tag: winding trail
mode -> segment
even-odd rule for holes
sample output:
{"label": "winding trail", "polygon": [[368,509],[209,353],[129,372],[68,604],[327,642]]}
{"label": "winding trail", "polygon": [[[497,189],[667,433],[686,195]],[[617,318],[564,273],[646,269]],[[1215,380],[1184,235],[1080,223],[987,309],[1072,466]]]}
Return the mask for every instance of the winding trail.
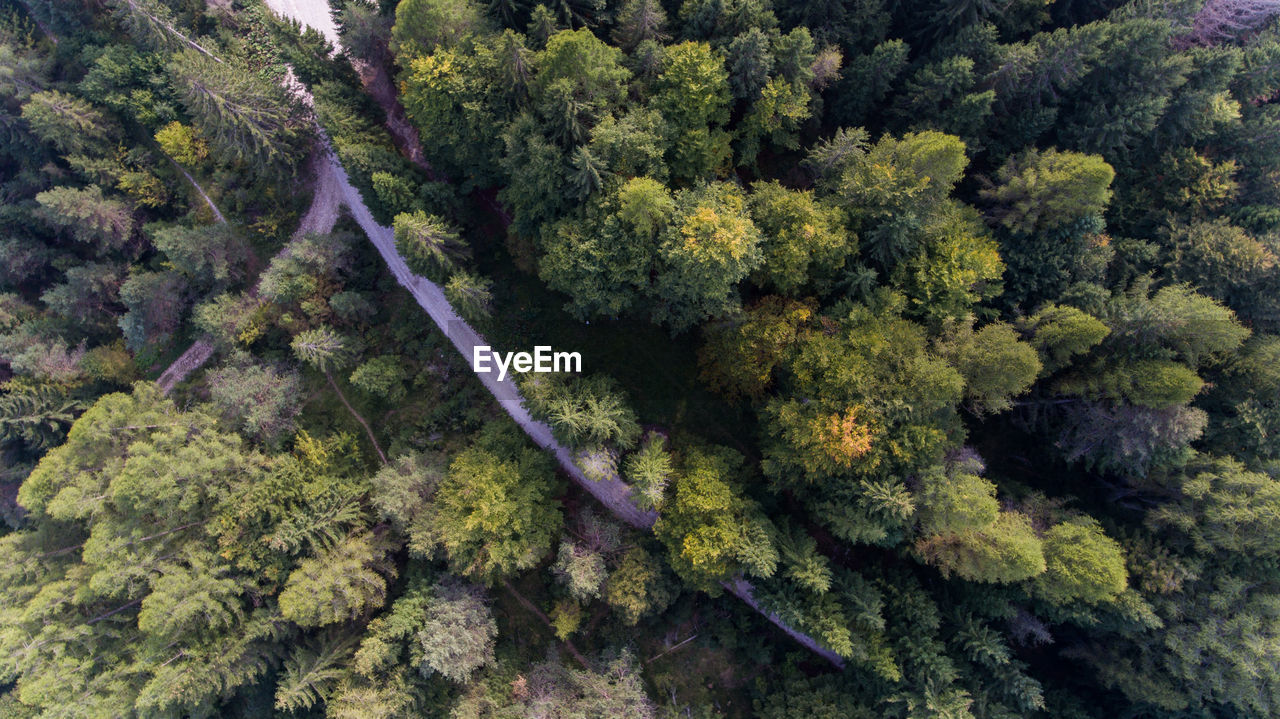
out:
{"label": "winding trail", "polygon": [[[330,160],[327,143],[315,151],[307,164],[313,179],[313,193],[312,202],[290,239],[279,251],[278,255],[287,256],[294,241],[309,233],[322,234],[330,232],[336,224],[340,213],[342,198],[338,180],[333,171],[333,164]],[[165,396],[177,385],[211,358],[215,350],[211,337],[205,336],[199,338],[181,355],[168,366],[155,382]],[[175,166],[189,179],[209,205],[221,223],[227,222],[193,178],[175,162]],[[252,291],[256,294],[256,286]]]}
{"label": "winding trail", "polygon": [[[438,285],[413,273],[396,250],[393,230],[377,223],[333,153],[330,149],[328,156],[331,170],[338,179],[343,201],[356,221],[382,256],[388,268],[399,283],[407,289],[421,307],[469,362],[476,347],[489,344],[481,335],[456,314]],[[631,488],[616,476],[598,481],[589,480],[574,461],[571,451],[555,441],[550,426],[531,417],[513,380],[508,377],[500,381],[496,371],[476,372],[477,376],[508,414],[538,446],[554,454],[562,468],[577,483],[613,512],[616,516],[636,528],[651,529],[658,516],[656,512],[640,509],[630,499]]]}
{"label": "winding trail", "polygon": [[[438,285],[412,272],[396,250],[393,230],[378,224],[339,162],[322,127],[317,130],[326,150],[329,169],[337,179],[343,203],[382,256],[391,272],[469,362],[476,346],[489,344],[455,312]],[[570,450],[556,441],[549,426],[531,417],[514,382],[509,378],[499,381],[495,370],[475,374],[508,414],[538,446],[553,454],[566,474],[613,513],[615,517],[638,529],[651,530],[658,519],[657,511],[639,509],[630,499],[631,489],[616,473],[602,480],[590,480],[577,465]],[[761,607],[754,597],[750,583],[740,578],[722,583],[724,587],[799,643],[841,669],[845,660],[809,636],[787,625],[778,615]],[[309,24],[309,18],[324,18],[325,25],[314,26],[339,47],[326,0],[264,0],[278,14]],[[310,94],[299,82],[291,88],[307,106],[313,104]]]}

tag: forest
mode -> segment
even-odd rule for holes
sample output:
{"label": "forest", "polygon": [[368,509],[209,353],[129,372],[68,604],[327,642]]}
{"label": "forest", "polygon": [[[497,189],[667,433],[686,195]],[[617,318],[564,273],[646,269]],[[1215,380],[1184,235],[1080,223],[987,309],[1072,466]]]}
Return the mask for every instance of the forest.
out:
{"label": "forest", "polygon": [[[616,719],[1242,719],[1280,717],[1280,0],[0,0],[0,719]],[[481,377],[466,347],[476,337],[504,357],[542,347],[580,354],[581,371]]]}

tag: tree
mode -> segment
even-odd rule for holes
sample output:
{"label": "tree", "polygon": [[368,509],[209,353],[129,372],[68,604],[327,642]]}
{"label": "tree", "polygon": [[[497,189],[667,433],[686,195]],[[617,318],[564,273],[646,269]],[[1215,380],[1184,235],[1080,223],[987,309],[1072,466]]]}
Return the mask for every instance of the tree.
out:
{"label": "tree", "polygon": [[1004,304],[1010,308],[1033,308],[1044,302],[1066,303],[1069,292],[1089,284],[1100,285],[1106,282],[1106,270],[1117,254],[1100,216],[1088,216],[1058,227],[1030,234],[1002,231],[996,233],[1000,243],[1000,255],[1008,267],[1003,277],[1004,291]]}
{"label": "tree", "polygon": [[1016,232],[1031,233],[1056,228],[1084,217],[1103,214],[1113,194],[1109,188],[1116,172],[1101,156],[1051,149],[1044,151],[1031,149],[1007,160],[997,172],[998,186],[982,191],[982,196],[995,205],[991,215],[1003,225]]}
{"label": "tree", "polygon": [[665,140],[666,122],[658,112],[651,109],[631,109],[619,116],[611,115],[604,117],[592,130],[589,147],[592,158],[596,159],[601,167],[607,168],[607,177],[615,177],[627,181],[641,177],[647,177],[657,181],[664,181],[669,173],[664,158],[667,149]]}
{"label": "tree", "polygon": [[[408,117],[418,129],[424,154],[432,158],[432,165],[451,177],[460,177],[469,182],[488,184],[496,180],[499,175],[505,105],[496,85],[503,74],[493,54],[468,55],[452,50],[441,49],[433,54],[409,58],[403,80],[401,99]],[[520,67],[528,74],[526,51],[518,42],[513,56],[522,60]],[[344,94],[334,98],[335,111],[340,111],[348,100]],[[513,82],[508,89],[521,88],[521,83]],[[367,122],[358,116],[352,120]]]}
{"label": "tree", "polygon": [[481,6],[472,0],[410,0],[396,5],[394,25],[391,29],[391,48],[399,56],[409,58],[428,55],[440,48],[448,49],[456,46],[469,36],[487,31],[487,22]]}
{"label": "tree", "polygon": [[1275,556],[1280,550],[1280,546],[1267,528],[1280,504],[1280,492],[1273,478],[1263,473],[1248,470],[1237,461],[1229,458],[1196,457],[1183,475],[1177,477],[1181,496],[1177,502],[1162,506],[1149,515],[1149,522],[1156,527],[1167,527],[1187,537],[1199,553],[1267,557]]}
{"label": "tree", "polygon": [[453,273],[469,253],[468,246],[460,239],[458,231],[440,218],[421,211],[397,214],[394,219],[394,229],[397,251],[405,260],[410,269],[417,274],[439,281]]}
{"label": "tree", "polygon": [[1021,340],[1012,326],[1001,322],[987,324],[975,332],[971,330],[962,334],[952,351],[956,368],[965,379],[965,393],[973,409],[979,413],[991,413],[1004,411],[1012,406],[1011,398],[1027,391],[1040,373],[1042,364],[1034,348]]}
{"label": "tree", "polygon": [[50,90],[33,93],[22,106],[22,118],[39,138],[67,156],[105,150],[111,138],[117,131],[104,115],[86,101],[58,90]]}
{"label": "tree", "polygon": [[282,88],[259,78],[258,74],[230,63],[217,62],[193,50],[175,54],[168,69],[180,98],[202,135],[215,144],[219,153],[235,161],[252,164],[291,166],[298,158],[304,126]]}
{"label": "tree", "polygon": [[[887,135],[863,152],[856,137],[847,136],[849,148],[840,151],[835,162],[819,187],[834,196],[835,200],[848,208],[851,227],[860,236],[867,258],[886,270],[915,252],[920,240],[918,228],[941,209],[950,208],[945,201],[967,165],[964,143],[958,138],[933,131],[905,134],[900,140]],[[815,156],[814,161],[821,165],[831,162]]]}
{"label": "tree", "polygon": [[1180,406],[1158,409],[1126,405],[1112,406],[1087,403],[1069,407],[1061,425],[1057,445],[1069,461],[1084,461],[1085,465],[1096,470],[1112,470],[1131,475],[1144,475],[1151,467],[1176,462],[1184,458],[1188,445],[1202,435],[1209,419],[1203,409]]}
{"label": "tree", "polygon": [[341,4],[338,26],[343,47],[354,57],[376,65],[387,60],[391,30],[394,19],[381,11],[379,4],[362,0],[355,0]]}
{"label": "tree", "polygon": [[831,114],[834,121],[845,126],[863,125],[874,111],[877,105],[887,96],[897,79],[909,65],[909,46],[900,39],[892,39],[880,43],[865,54],[851,56],[834,89]]}
{"label": "tree", "polygon": [[424,674],[437,673],[456,683],[465,684],[477,669],[493,662],[494,640],[498,633],[496,624],[480,590],[455,580],[446,580],[434,585],[411,654]]}
{"label": "tree", "polygon": [[671,454],[666,448],[666,438],[658,434],[650,434],[640,448],[625,459],[623,475],[632,486],[634,500],[639,507],[658,510],[665,504],[667,487],[673,475],[673,466]]}
{"label": "tree", "polygon": [[[443,550],[455,572],[491,584],[510,574],[536,565],[547,552],[559,528],[561,515],[552,497],[553,476],[549,461],[536,450],[521,448],[501,453],[483,443],[463,451],[452,461],[447,475],[440,485],[430,509],[432,520],[424,529]],[[512,440],[497,438],[489,442],[512,444]]]}
{"label": "tree", "polygon": [[291,347],[295,356],[303,362],[325,373],[343,369],[352,363],[354,352],[349,340],[328,327],[320,327],[299,333],[292,340]]}
{"label": "tree", "polygon": [[294,430],[297,416],[301,410],[303,388],[300,376],[294,369],[255,362],[250,357],[241,355],[217,370],[209,372],[206,378],[213,406],[220,411],[223,418],[239,428],[250,437],[269,444],[279,440]]}
{"label": "tree", "polygon": [[552,568],[558,580],[568,589],[570,596],[579,602],[586,602],[599,597],[608,573],[604,556],[596,550],[563,537],[558,550],[556,561]]}
{"label": "tree", "polygon": [[165,345],[181,325],[182,316],[189,300],[186,296],[187,283],[177,272],[134,272],[120,285],[120,299],[128,310],[118,321],[128,347],[136,352],[148,347],[153,347]]}
{"label": "tree", "polygon": [[154,224],[144,226],[144,230],[156,248],[164,252],[176,270],[197,284],[204,286],[238,280],[244,276],[250,255],[248,244],[239,232],[227,224],[218,224],[190,227],[181,225],[162,226]]}
{"label": "tree", "polygon": [[974,60],[967,56],[955,55],[922,66],[907,78],[895,100],[891,114],[901,125],[915,129],[931,128],[961,137],[970,142],[979,135],[991,113],[996,91],[981,88],[974,72]]}
{"label": "tree", "polygon": [[492,281],[479,275],[466,271],[460,271],[453,274],[445,285],[444,290],[445,297],[460,317],[469,322],[478,322],[486,319],[492,314]]}
{"label": "tree", "polygon": [[1211,298],[1198,294],[1186,285],[1165,286],[1149,296],[1149,285],[1138,283],[1125,294],[1115,297],[1107,304],[1103,319],[1112,330],[1107,342],[1111,346],[1123,346],[1134,352],[1149,356],[1164,356],[1179,359],[1194,367],[1214,354],[1230,352],[1241,345],[1251,332],[1240,324],[1231,310]]}
{"label": "tree", "polygon": [[631,74],[621,63],[621,52],[599,40],[587,29],[559,31],[549,38],[544,49],[535,56],[534,64],[536,68],[531,87],[531,100],[546,124],[550,136],[566,148],[581,144],[589,138],[589,131],[606,113],[621,103]]}
{"label": "tree", "polygon": [[[274,607],[254,611],[243,594],[253,580],[235,570],[210,531],[231,496],[268,478],[268,459],[245,448],[239,437],[219,431],[215,418],[198,407],[183,412],[149,383],[138,383],[131,394],[105,394],[74,423],[65,443],[47,453],[19,490],[19,500],[35,523],[57,522],[64,529],[53,534],[30,527],[4,536],[4,551],[26,569],[18,573],[7,570],[0,587],[7,612],[2,639],[6,673],[16,679],[23,702],[39,711],[121,714],[199,713],[217,705],[224,694],[259,682],[282,629]],[[24,650],[34,641],[57,654]],[[262,533],[254,532],[244,540],[263,546]]]}
{"label": "tree", "polygon": [[742,321],[711,324],[705,330],[706,342],[699,351],[700,377],[714,390],[732,400],[740,398],[761,399],[773,383],[775,372],[792,356],[796,342],[807,332],[813,318],[815,309],[812,304],[770,296],[762,299],[748,309]]}
{"label": "tree", "polygon": [[321,702],[343,675],[342,665],[348,660],[353,648],[352,638],[339,635],[335,637],[323,637],[312,645],[300,645],[287,659],[284,666],[283,678],[277,686],[275,696],[275,709],[288,711],[305,710]]}
{"label": "tree", "polygon": [[134,227],[133,209],[127,203],[106,197],[98,186],[91,185],[83,189],[61,186],[37,194],[36,201],[41,205],[43,216],[55,226],[63,229],[80,242],[96,244],[109,249],[119,249],[131,239]]}
{"label": "tree", "polygon": [[123,279],[123,267],[114,263],[89,262],[79,265],[73,265],[66,270],[63,282],[51,286],[40,295],[40,299],[54,315],[58,316],[72,326],[87,330],[100,330],[109,326],[109,319],[114,313]]}
{"label": "tree", "polygon": [[314,558],[304,559],[285,581],[279,597],[280,611],[283,617],[302,626],[320,626],[355,619],[382,606],[386,596],[387,567],[384,563],[384,549],[377,539],[366,534],[352,534],[342,539],[332,550]]}
{"label": "tree", "polygon": [[568,178],[571,196],[580,201],[601,190],[608,172],[606,167],[593,156],[588,148],[584,146],[579,146],[573,150],[571,164],[572,170]]}
{"label": "tree", "polygon": [[1255,335],[1230,362],[1224,374],[1209,391],[1204,404],[1212,410],[1217,421],[1207,429],[1207,444],[1217,452],[1272,459],[1280,455],[1280,404],[1273,399],[1280,387],[1280,339],[1272,335]]}
{"label": "tree", "polygon": [[989,481],[973,473],[947,471],[940,467],[934,467],[923,473],[919,479],[917,510],[922,532],[932,535],[968,531],[989,527],[997,520],[1000,507],[996,497],[996,486]]}
{"label": "tree", "polygon": [[1024,580],[1043,573],[1047,568],[1041,540],[1036,535],[1028,518],[1015,512],[1002,511],[989,526],[948,532],[921,538],[915,545],[915,551],[927,563],[937,567],[945,579],[952,574],[971,581],[993,583],[1006,583]]}
{"label": "tree", "polygon": [[769,4],[758,0],[745,0],[740,2],[726,3],[709,0],[692,0],[681,5],[679,16],[685,36],[712,41],[720,47],[731,38],[753,29],[768,31],[776,29],[777,21]]}
{"label": "tree", "polygon": [[1173,227],[1162,255],[1164,272],[1169,281],[1191,283],[1200,287],[1201,291],[1225,303],[1245,318],[1275,323],[1272,318],[1280,307],[1274,299],[1275,275],[1280,260],[1277,256],[1280,247],[1269,246],[1223,218]]}
{"label": "tree", "polygon": [[890,256],[906,250],[908,244],[898,245],[899,242],[918,243],[921,247],[902,259],[893,269],[889,279],[909,297],[912,315],[923,319],[932,326],[959,320],[970,314],[979,303],[998,294],[1004,268],[996,244],[979,222],[976,212],[958,204],[946,203],[908,235],[893,239],[886,238],[892,245],[881,248]]}
{"label": "tree", "polygon": [[847,258],[852,255],[856,241],[845,228],[842,213],[836,208],[814,199],[812,193],[788,190],[776,182],[758,182],[753,185],[748,204],[753,221],[761,233],[764,258],[759,284],[767,284],[783,294],[794,295],[813,283],[829,282],[844,266]]}
{"label": "tree", "polygon": [[1194,371],[1182,364],[1166,360],[1143,360],[1133,361],[1119,360],[1100,370],[1095,366],[1087,372],[1069,374],[1056,384],[1056,389],[1062,393],[1082,396],[1095,400],[1124,401],[1136,406],[1157,409],[1165,409],[1188,404],[1201,390],[1205,383]]}
{"label": "tree", "polygon": [[634,625],[645,615],[663,610],[674,600],[677,590],[664,575],[660,563],[641,547],[633,547],[624,554],[606,581],[604,596],[607,603],[620,613],[627,624]]}
{"label": "tree", "polygon": [[59,445],[78,412],[85,407],[82,402],[67,395],[65,391],[55,386],[46,384],[32,385],[11,381],[5,384],[6,392],[0,396],[0,439],[20,443],[35,453]]}
{"label": "tree", "polygon": [[582,319],[597,314],[617,316],[634,308],[647,288],[656,263],[659,238],[676,206],[670,193],[661,183],[649,177],[638,177],[625,181],[612,195],[597,195],[587,208],[584,220],[568,218],[553,225],[543,232],[544,254],[539,266],[540,275],[550,287],[570,295],[567,309]]}
{"label": "tree", "polygon": [[403,382],[407,379],[401,357],[394,355],[383,355],[366,361],[357,367],[350,376],[350,381],[353,386],[393,404],[400,402],[407,395]]}
{"label": "tree", "polygon": [[727,163],[730,154],[729,135],[721,128],[727,123],[731,94],[724,62],[706,43],[685,42],[665,48],[660,74],[655,80],[651,103],[668,122],[668,164],[674,178],[693,181],[718,174]]}
{"label": "tree", "polygon": [[251,344],[261,336],[264,330],[264,301],[248,295],[224,293],[196,306],[193,312],[193,322],[197,328],[213,337],[216,342],[224,346],[245,345]]}
{"label": "tree", "polygon": [[184,167],[189,168],[199,167],[208,159],[209,153],[208,143],[198,133],[194,128],[183,124],[177,121],[173,121],[166,125],[155,133],[154,138],[164,153]]}
{"label": "tree", "polygon": [[1049,304],[1042,308],[1026,322],[1025,326],[1031,333],[1031,344],[1039,352],[1046,372],[1054,372],[1067,366],[1074,357],[1085,353],[1100,343],[1110,331],[1102,321],[1074,307]]}
{"label": "tree", "polygon": [[1185,45],[1196,44],[1211,45],[1228,40],[1240,33],[1262,26],[1279,12],[1275,5],[1265,0],[1208,0],[1193,17],[1191,31],[1178,41]]}
{"label": "tree", "polygon": [[654,719],[658,716],[656,707],[648,698],[634,658],[628,650],[620,653],[603,655],[594,665],[599,669],[570,669],[551,659],[517,673],[516,668],[507,668],[501,674],[473,684],[459,699],[453,710],[457,716],[481,716],[491,712],[501,716],[565,716],[597,718],[623,716],[638,719]]}
{"label": "tree", "polygon": [[769,525],[753,502],[742,497],[731,484],[733,473],[741,466],[742,456],[724,448],[698,449],[691,448],[686,451],[676,478],[674,499],[655,524],[655,533],[667,547],[672,568],[690,586],[706,591],[715,591],[718,583],[744,571],[760,577],[772,576],[779,559],[770,539]]}
{"label": "tree", "polygon": [[[900,525],[911,513],[909,498],[903,505],[897,477],[910,476],[939,463],[956,435],[956,405],[963,396],[964,379],[952,365],[931,351],[924,328],[901,317],[902,296],[880,291],[870,306],[847,304],[824,321],[826,331],[804,333],[783,376],[789,391],[768,402],[762,415],[767,429],[762,447],[765,456],[762,467],[767,477],[783,486],[804,492],[813,487],[812,500],[825,507],[824,516],[842,521],[869,509],[871,483],[861,487],[860,480],[887,480],[888,484],[875,483],[875,494],[885,501],[871,525],[848,531],[880,533],[887,526]],[[833,508],[861,505],[857,513]],[[815,444],[828,449],[815,454]]]}
{"label": "tree", "polygon": [[558,440],[574,448],[593,449],[608,445],[626,449],[632,448],[639,436],[640,430],[635,413],[627,404],[625,397],[612,379],[603,374],[584,379],[569,377],[541,378],[525,385],[526,399],[530,413],[536,418],[549,423]]}
{"label": "tree", "polygon": [[626,51],[634,51],[636,47],[646,40],[659,41],[667,39],[663,31],[666,20],[666,14],[659,0],[626,0],[618,11],[616,27],[613,32],[613,41]]}
{"label": "tree", "polygon": [[308,234],[291,241],[289,254],[281,253],[272,258],[269,266],[259,277],[257,294],[279,305],[296,305],[307,316],[323,317],[326,304],[319,301],[334,283],[340,280],[351,267],[351,236],[344,233]]}
{"label": "tree", "polygon": [[745,198],[732,184],[715,183],[696,189],[683,191],[676,196],[676,214],[666,229],[658,248],[660,262],[659,273],[650,291],[654,305],[652,315],[654,322],[666,324],[677,332],[687,329],[700,320],[729,313],[737,307],[736,284],[762,263],[759,231],[745,214]]}
{"label": "tree", "polygon": [[866,462],[875,462],[875,457],[871,453],[882,431],[875,415],[856,404],[840,410],[830,411],[822,407],[812,407],[800,402],[774,403],[767,410],[773,430],[787,447],[787,461],[797,464],[803,478],[834,477],[854,469]]}
{"label": "tree", "polygon": [[1124,554],[1119,544],[1105,535],[1095,520],[1079,519],[1057,524],[1045,533],[1043,545],[1046,567],[1046,572],[1035,579],[1036,591],[1050,601],[1057,604],[1067,604],[1077,600],[1092,604],[1114,601],[1127,587],[1127,573]]}
{"label": "tree", "polygon": [[770,46],[769,38],[759,28],[754,28],[732,39],[726,50],[731,93],[735,100],[750,102],[756,101],[765,86],[773,69],[774,61]]}
{"label": "tree", "polygon": [[0,285],[9,288],[16,287],[22,282],[42,279],[46,276],[53,253],[48,245],[33,238],[19,237],[7,237],[0,239]]}

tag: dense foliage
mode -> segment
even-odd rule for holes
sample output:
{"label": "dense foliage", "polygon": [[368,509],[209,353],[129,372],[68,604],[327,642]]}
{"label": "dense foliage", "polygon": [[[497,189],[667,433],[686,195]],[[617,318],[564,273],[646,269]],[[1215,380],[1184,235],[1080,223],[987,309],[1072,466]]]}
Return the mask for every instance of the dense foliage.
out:
{"label": "dense foliage", "polygon": [[[334,0],[341,51],[254,1],[0,2],[0,715],[19,717],[949,717],[1268,717],[1280,713],[1280,192],[1280,6],[1245,0],[1013,0],[996,4],[961,0]],[[329,150],[412,272],[435,283],[459,316],[500,344],[579,343],[586,375],[522,375],[523,410],[548,426],[566,473],[643,511],[613,518],[506,417],[446,338],[398,284],[325,185]]]}

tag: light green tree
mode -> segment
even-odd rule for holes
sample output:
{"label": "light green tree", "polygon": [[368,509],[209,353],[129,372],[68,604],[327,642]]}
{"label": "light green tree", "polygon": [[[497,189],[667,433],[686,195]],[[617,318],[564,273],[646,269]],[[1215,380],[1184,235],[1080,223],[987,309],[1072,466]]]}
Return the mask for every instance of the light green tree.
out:
{"label": "light green tree", "polygon": [[456,573],[490,584],[514,573],[535,566],[550,549],[553,538],[558,534],[561,518],[560,512],[552,496],[553,475],[548,459],[536,450],[520,449],[510,454],[499,454],[483,446],[475,446],[459,454],[451,463],[448,473],[441,483],[430,508],[430,520],[423,529],[441,547]]}
{"label": "light green tree", "polygon": [[1094,520],[1076,519],[1056,525],[1045,533],[1043,547],[1047,571],[1035,579],[1035,591],[1053,603],[1062,604],[1081,601],[1092,604],[1113,601],[1127,588],[1127,572],[1124,552],[1116,541],[1108,537]]}
{"label": "light green tree", "polygon": [[1112,196],[1110,185],[1115,176],[1114,169],[1100,156],[1067,151],[1031,149],[1009,159],[997,172],[998,185],[982,192],[983,197],[994,204],[993,215],[1006,227],[1014,231],[1030,233],[1057,227],[1087,216],[1103,214]]}

